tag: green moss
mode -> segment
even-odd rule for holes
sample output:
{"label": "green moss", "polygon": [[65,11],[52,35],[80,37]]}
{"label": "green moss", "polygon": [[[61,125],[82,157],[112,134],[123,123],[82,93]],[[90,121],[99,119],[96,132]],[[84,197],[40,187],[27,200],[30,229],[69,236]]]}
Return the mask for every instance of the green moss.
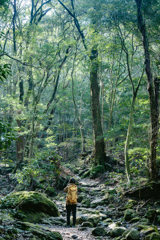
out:
{"label": "green moss", "polygon": [[17,226],[22,229],[25,230],[29,231],[30,232],[34,235],[38,237],[38,239],[55,240],[63,240],[63,239],[59,232],[53,232],[48,228],[44,227],[34,224],[27,222],[17,222]]}
{"label": "green moss", "polygon": [[92,168],[90,171],[90,178],[94,179],[95,178],[100,174],[103,174],[105,170],[103,166],[101,165],[97,165],[97,166]]}
{"label": "green moss", "polygon": [[[16,212],[12,212],[12,215],[17,215],[16,217],[19,219],[25,220],[33,222],[38,222],[42,217],[51,216],[57,217],[60,216],[58,209],[54,203],[44,195],[44,194],[31,191],[32,192],[22,191],[21,192],[17,192],[9,194],[5,198],[1,200],[1,207],[4,208],[16,209]],[[17,211],[21,210],[21,212]]]}

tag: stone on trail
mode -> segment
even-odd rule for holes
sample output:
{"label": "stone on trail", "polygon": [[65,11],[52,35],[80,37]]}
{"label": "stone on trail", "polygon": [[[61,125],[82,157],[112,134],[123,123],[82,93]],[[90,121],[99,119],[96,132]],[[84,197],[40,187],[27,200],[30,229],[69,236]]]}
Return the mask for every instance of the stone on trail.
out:
{"label": "stone on trail", "polygon": [[101,198],[99,198],[91,202],[90,205],[91,208],[96,208],[94,207],[101,206],[107,204],[108,204],[109,201],[108,196],[107,197]]}
{"label": "stone on trail", "polygon": [[153,233],[152,233],[144,238],[142,239],[145,240],[160,240],[160,234],[155,232]]}
{"label": "stone on trail", "polygon": [[30,232],[37,237],[39,238],[37,239],[50,240],[63,240],[63,239],[60,233],[58,232],[53,232],[48,228],[41,226],[31,223],[27,222],[20,222],[20,221],[16,223],[16,226],[21,229],[26,231],[26,230]]}
{"label": "stone on trail", "polygon": [[129,240],[139,240],[139,236],[140,236],[139,232],[134,228],[132,228],[129,232],[128,230],[126,236],[125,234],[124,232],[123,237],[125,235],[126,239]]}
{"label": "stone on trail", "polygon": [[71,236],[73,239],[77,239],[79,237],[77,235],[73,235]]}
{"label": "stone on trail", "polygon": [[122,236],[122,235],[127,229],[124,227],[115,227],[110,233],[111,236],[113,237],[117,237]]}
{"label": "stone on trail", "polygon": [[90,222],[83,222],[81,226],[82,227],[86,227],[93,228],[93,224]]}
{"label": "stone on trail", "polygon": [[137,205],[137,201],[130,199],[129,199],[127,204],[122,208],[125,209],[129,209],[136,205]]}
{"label": "stone on trail", "polygon": [[135,211],[132,209],[126,209],[124,215],[124,219],[127,221],[131,220],[132,218],[136,216]]}
{"label": "stone on trail", "polygon": [[102,225],[107,226],[111,223],[113,222],[111,218],[108,218],[106,219],[102,222],[101,223]]}
{"label": "stone on trail", "polygon": [[66,218],[64,217],[48,217],[50,218],[46,218],[42,219],[41,223],[44,224],[52,225],[65,226],[66,224]]}
{"label": "stone on trail", "polygon": [[106,236],[107,234],[107,232],[103,229],[105,228],[99,227],[95,227],[97,228],[93,229],[92,234],[95,236]]}
{"label": "stone on trail", "polygon": [[149,209],[146,213],[144,217],[150,220],[151,221],[153,221],[155,218],[156,214],[156,210],[154,209]]}
{"label": "stone on trail", "polygon": [[97,225],[100,220],[100,215],[94,214],[83,214],[85,215],[81,215],[77,216],[76,221],[77,224],[82,224],[84,222],[90,222],[94,225],[92,226],[97,226]]}
{"label": "stone on trail", "polygon": [[[1,199],[0,203],[0,207],[4,209],[16,209],[16,218],[19,218],[24,221],[32,222],[36,222],[38,223],[42,218],[50,216],[56,217],[60,216],[60,214],[57,207],[51,200],[47,198],[44,194],[32,191],[28,192],[29,191],[21,191],[19,192],[14,192]],[[13,216],[14,214],[14,210],[12,214]],[[20,211],[20,212],[17,211],[21,210]]]}
{"label": "stone on trail", "polygon": [[90,206],[90,202],[91,202],[89,198],[85,198],[87,199],[83,199],[81,203],[82,203],[82,207],[84,207],[89,208]]}
{"label": "stone on trail", "polygon": [[[156,232],[156,227],[148,226],[144,226],[143,225],[143,229],[141,231],[141,235],[148,235],[154,232]],[[142,227],[142,226],[138,226],[139,228]],[[158,230],[157,229],[157,231],[158,231]]]}

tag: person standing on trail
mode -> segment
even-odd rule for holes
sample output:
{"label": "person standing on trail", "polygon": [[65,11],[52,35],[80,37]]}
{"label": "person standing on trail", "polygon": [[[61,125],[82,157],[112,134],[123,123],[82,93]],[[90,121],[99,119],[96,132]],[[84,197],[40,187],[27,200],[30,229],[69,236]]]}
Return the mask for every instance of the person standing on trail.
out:
{"label": "person standing on trail", "polygon": [[64,188],[64,192],[66,192],[67,193],[66,198],[66,202],[67,218],[67,227],[70,227],[70,217],[72,211],[73,219],[73,223],[72,227],[75,227],[76,221],[76,214],[77,200],[78,196],[77,198],[77,186],[75,184],[75,180],[76,179],[72,178],[69,180],[69,184]]}

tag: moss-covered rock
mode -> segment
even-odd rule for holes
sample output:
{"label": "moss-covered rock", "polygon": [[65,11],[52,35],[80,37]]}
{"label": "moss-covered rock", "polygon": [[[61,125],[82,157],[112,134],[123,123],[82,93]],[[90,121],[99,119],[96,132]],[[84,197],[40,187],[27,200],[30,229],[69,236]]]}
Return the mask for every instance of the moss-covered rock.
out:
{"label": "moss-covered rock", "polygon": [[86,214],[82,215],[77,215],[76,222],[78,224],[82,224],[84,222],[91,222],[95,228],[96,225],[97,227],[97,225],[100,220],[100,215],[94,214]]}
{"label": "moss-covered rock", "polygon": [[16,209],[11,212],[12,215],[16,215],[15,217],[24,221],[34,222],[38,222],[43,218],[49,216],[51,216],[58,217],[60,214],[57,207],[56,206],[51,200],[47,198],[44,194],[32,191],[28,192],[27,191],[23,191],[21,192],[15,192],[8,195],[5,198],[1,199],[0,205],[2,209],[3,208]]}
{"label": "moss-covered rock", "polygon": [[81,226],[82,227],[86,227],[93,228],[93,224],[90,222],[83,222]]}
{"label": "moss-covered rock", "polygon": [[66,224],[66,218],[64,217],[48,217],[50,218],[45,218],[41,220],[41,222],[42,224],[53,225],[65,226]]}
{"label": "moss-covered rock", "polygon": [[134,217],[136,218],[132,218],[130,221],[130,223],[134,223],[139,221],[140,219],[140,217]]}
{"label": "moss-covered rock", "polygon": [[17,222],[16,225],[18,227],[21,229],[26,231],[26,230],[30,232],[34,235],[38,237],[38,239],[49,240],[63,240],[63,239],[59,232],[53,232],[49,229],[48,228],[37,225],[27,222]]}
{"label": "moss-covered rock", "polygon": [[80,203],[86,198],[86,194],[82,193],[77,195],[79,196],[78,197],[77,202]]}
{"label": "moss-covered rock", "polygon": [[98,206],[102,206],[106,204],[108,204],[109,200],[108,194],[107,196],[106,196],[102,198],[97,199],[91,202],[90,206],[92,207],[90,208],[94,208]]}
{"label": "moss-covered rock", "polygon": [[81,202],[83,207],[89,208],[90,206],[90,202],[91,202],[89,198],[87,199],[83,199],[82,202]]}
{"label": "moss-covered rock", "polygon": [[110,233],[111,236],[114,237],[122,236],[122,235],[127,229],[124,227],[115,227]]}
{"label": "moss-covered rock", "polygon": [[147,217],[150,221],[154,221],[152,220],[155,219],[156,214],[156,210],[154,209],[150,209],[146,212],[145,217],[146,219]]}
{"label": "moss-covered rock", "polygon": [[158,232],[158,230],[156,226],[142,225],[138,225],[138,228],[141,229],[141,232],[140,232],[142,236],[147,236],[152,233],[157,232]]}
{"label": "moss-covered rock", "polygon": [[137,201],[130,199],[129,199],[127,203],[123,208],[124,209],[129,209],[136,205],[137,203]]}
{"label": "moss-covered rock", "polygon": [[160,240],[160,234],[155,232],[153,233],[152,233],[144,238],[143,240]]}
{"label": "moss-covered rock", "polygon": [[140,236],[139,232],[134,228],[133,228],[129,230],[125,236],[127,240],[139,240],[139,236]]}
{"label": "moss-covered rock", "polygon": [[124,215],[124,219],[128,221],[132,219],[134,216],[135,218],[135,214],[136,215],[134,210],[132,209],[126,209]]}
{"label": "moss-covered rock", "polygon": [[95,236],[106,236],[107,234],[107,233],[104,228],[100,227],[95,227],[97,228],[93,229],[92,234]]}

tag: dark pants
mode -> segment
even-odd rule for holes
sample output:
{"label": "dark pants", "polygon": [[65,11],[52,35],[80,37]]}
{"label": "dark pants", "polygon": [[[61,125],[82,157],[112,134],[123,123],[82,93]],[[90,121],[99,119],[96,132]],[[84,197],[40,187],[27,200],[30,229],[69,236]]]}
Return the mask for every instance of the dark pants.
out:
{"label": "dark pants", "polygon": [[73,205],[66,205],[67,215],[67,225],[70,225],[70,217],[72,211],[73,219],[73,225],[77,224],[76,223],[76,206],[78,205],[75,204]]}

